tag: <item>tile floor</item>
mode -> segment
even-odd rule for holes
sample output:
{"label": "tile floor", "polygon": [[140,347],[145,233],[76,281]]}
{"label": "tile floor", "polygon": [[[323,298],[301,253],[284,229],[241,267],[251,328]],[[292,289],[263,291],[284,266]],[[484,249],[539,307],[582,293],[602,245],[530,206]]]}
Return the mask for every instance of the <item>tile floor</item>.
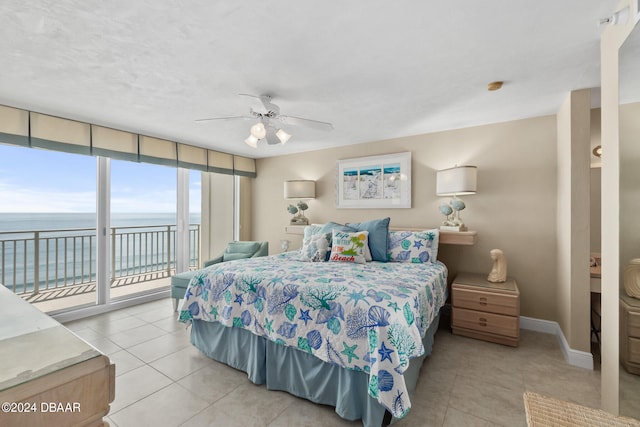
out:
{"label": "tile floor", "polygon": [[[349,422],[341,419],[328,407],[316,405],[283,392],[269,391],[250,382],[245,374],[207,358],[192,346],[185,326],[175,320],[171,301],[166,299],[67,323],[67,327],[108,355],[116,365],[116,396],[107,419],[112,426],[122,427],[147,425],[160,426],[297,426],[361,426],[361,422]],[[445,327],[437,332],[433,354],[424,363],[410,413],[395,425],[399,427],[418,426],[526,426],[522,394],[527,390],[596,408],[600,407],[600,373],[566,365],[555,336],[522,330],[520,347],[513,348],[452,335]]]}

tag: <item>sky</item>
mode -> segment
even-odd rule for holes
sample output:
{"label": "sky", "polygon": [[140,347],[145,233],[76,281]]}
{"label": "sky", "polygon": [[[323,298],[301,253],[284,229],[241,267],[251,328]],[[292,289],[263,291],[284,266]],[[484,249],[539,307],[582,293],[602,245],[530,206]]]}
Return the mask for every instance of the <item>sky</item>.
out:
{"label": "sky", "polygon": [[[0,213],[35,212],[96,212],[96,157],[70,154],[45,150],[0,144]],[[141,212],[176,212],[176,169],[170,167],[123,161],[111,160],[111,211],[120,213]],[[190,175],[190,212],[200,212],[200,172],[192,171]]]}

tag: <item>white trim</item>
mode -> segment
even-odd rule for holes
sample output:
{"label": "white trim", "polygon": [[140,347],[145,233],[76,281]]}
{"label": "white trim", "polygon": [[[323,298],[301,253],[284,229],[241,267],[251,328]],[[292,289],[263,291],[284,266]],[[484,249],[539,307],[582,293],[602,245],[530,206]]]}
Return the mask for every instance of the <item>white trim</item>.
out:
{"label": "white trim", "polygon": [[533,318],[528,317],[520,316],[520,328],[523,329],[544,333],[556,335],[562,332],[557,322]]}
{"label": "white trim", "polygon": [[593,357],[592,353],[572,349],[570,348],[562,330],[557,322],[520,316],[520,328],[533,331],[555,335],[558,339],[566,361],[571,365],[591,370],[594,368]]}
{"label": "white trim", "polygon": [[233,240],[240,240],[241,223],[240,222],[240,196],[241,192],[240,189],[241,183],[239,175],[235,175],[233,185],[234,185],[233,194],[233,203],[234,207],[233,216]]}
{"label": "white trim", "polygon": [[111,270],[111,228],[110,224],[111,188],[111,170],[110,159],[106,157],[96,156],[96,222],[96,246],[97,250],[96,257],[96,305],[102,305],[109,304],[110,300]]}
{"label": "white trim", "polygon": [[177,198],[176,203],[177,209],[175,241],[176,259],[175,272],[179,273],[187,271],[190,263],[189,259],[190,255],[189,250],[189,194],[189,176],[190,170],[179,167],[176,174],[177,182]]}
{"label": "white trim", "polygon": [[161,299],[167,299],[167,306],[168,310],[172,310],[170,295],[170,290],[166,289],[155,293],[142,295],[138,297],[134,297],[116,301],[112,301],[107,304],[92,306],[84,308],[75,309],[68,311],[54,314],[50,314],[50,316],[59,322],[63,323],[113,311]]}

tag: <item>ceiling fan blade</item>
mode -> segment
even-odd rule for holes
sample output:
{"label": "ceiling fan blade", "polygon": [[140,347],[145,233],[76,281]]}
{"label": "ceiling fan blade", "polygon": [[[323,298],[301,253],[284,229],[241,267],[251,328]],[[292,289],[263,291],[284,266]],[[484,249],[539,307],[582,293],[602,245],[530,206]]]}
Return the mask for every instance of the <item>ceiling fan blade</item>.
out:
{"label": "ceiling fan blade", "polygon": [[267,113],[272,112],[276,115],[278,115],[280,111],[279,106],[276,105],[271,102],[272,97],[269,95],[258,95],[260,96],[250,94],[242,93],[238,95],[251,97],[259,99],[264,107]]}
{"label": "ceiling fan blade", "polygon": [[228,120],[243,119],[247,120],[254,119],[256,118],[253,116],[232,116],[228,117],[224,117],[210,118],[197,119],[194,121],[199,122],[201,122],[219,120]]}
{"label": "ceiling fan blade", "polygon": [[297,126],[303,126],[319,130],[326,131],[331,131],[334,129],[331,123],[314,120],[296,117],[292,116],[280,115],[276,118],[280,121],[285,124]]}

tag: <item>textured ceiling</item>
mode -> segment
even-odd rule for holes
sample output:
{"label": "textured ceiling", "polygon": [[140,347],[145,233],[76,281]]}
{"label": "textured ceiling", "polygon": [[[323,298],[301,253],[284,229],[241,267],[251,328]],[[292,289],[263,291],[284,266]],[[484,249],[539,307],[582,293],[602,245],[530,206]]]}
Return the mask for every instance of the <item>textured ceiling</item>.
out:
{"label": "textured ceiling", "polygon": [[[244,0],[240,2],[203,0],[183,1],[63,0],[51,1],[3,0],[0,4],[0,104],[18,107],[257,158],[312,150],[555,113],[569,90],[599,87],[599,20],[612,15],[618,0],[542,0],[525,2],[510,0],[464,0],[453,2],[368,0],[308,2]],[[239,93],[272,95],[282,114],[331,122],[335,127],[331,133],[285,125],[285,130],[294,135],[287,145],[268,146],[263,140],[256,150],[244,144],[251,122],[231,121],[195,122],[200,118],[244,115],[261,104]],[[503,90],[488,92],[485,85],[495,80],[505,80]]]}

